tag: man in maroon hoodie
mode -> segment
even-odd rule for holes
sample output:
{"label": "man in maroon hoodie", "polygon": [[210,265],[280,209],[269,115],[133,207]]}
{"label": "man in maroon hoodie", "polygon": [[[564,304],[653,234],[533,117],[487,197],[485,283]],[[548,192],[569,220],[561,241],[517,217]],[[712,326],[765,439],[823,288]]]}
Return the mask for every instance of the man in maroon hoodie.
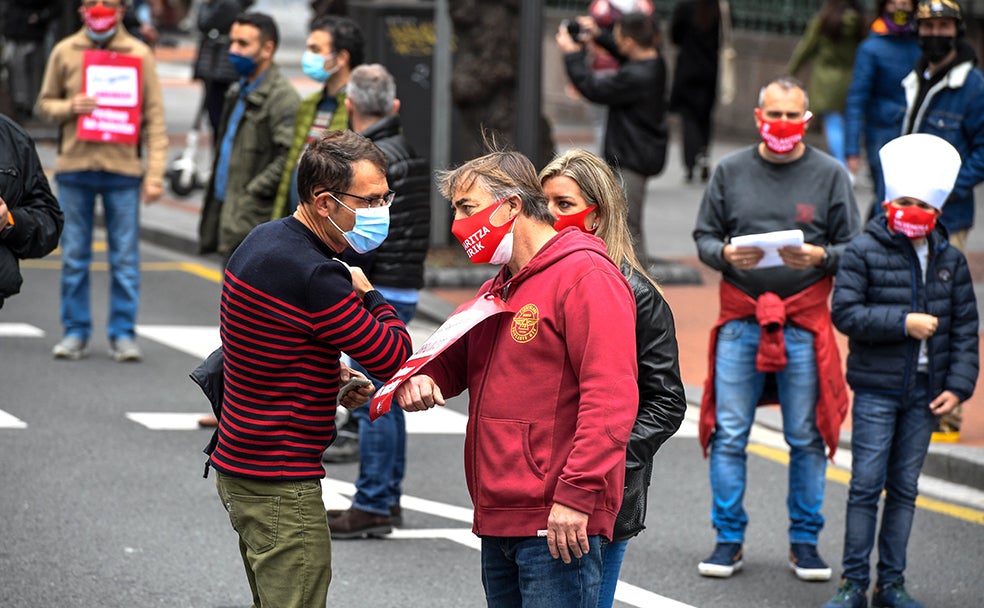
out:
{"label": "man in maroon hoodie", "polygon": [[600,544],[611,539],[614,521],[622,500],[626,446],[638,407],[634,298],[626,281],[607,255],[602,241],[573,227],[557,233],[532,163],[516,152],[492,152],[441,176],[442,193],[452,201],[455,215],[452,230],[474,263],[504,264],[498,275],[479,290],[503,301],[511,312],[483,320],[396,390],[395,401],[408,412],[445,404],[445,398],[469,390],[469,418],[465,443],[465,476],[474,506],[473,532],[482,538],[482,575],[488,606],[510,608],[526,604],[535,597],[538,605],[562,608],[596,604],[602,572]]}

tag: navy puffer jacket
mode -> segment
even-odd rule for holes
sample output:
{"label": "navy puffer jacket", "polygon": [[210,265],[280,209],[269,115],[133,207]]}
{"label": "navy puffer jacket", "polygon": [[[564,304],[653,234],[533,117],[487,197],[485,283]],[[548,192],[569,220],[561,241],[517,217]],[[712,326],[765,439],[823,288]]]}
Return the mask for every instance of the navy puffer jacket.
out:
{"label": "navy puffer jacket", "polygon": [[850,243],[841,258],[832,300],[832,320],[837,329],[849,336],[849,349],[847,379],[853,390],[900,395],[914,386],[920,342],[905,334],[905,316],[910,312],[924,312],[939,318],[937,331],[928,341],[930,387],[934,397],[948,389],[964,400],[972,395],[978,375],[978,315],[972,281],[966,260],[962,253],[948,244],[945,231],[939,226],[929,237],[930,251],[925,283],[916,253],[907,237],[889,231],[884,216],[870,220],[864,232]]}

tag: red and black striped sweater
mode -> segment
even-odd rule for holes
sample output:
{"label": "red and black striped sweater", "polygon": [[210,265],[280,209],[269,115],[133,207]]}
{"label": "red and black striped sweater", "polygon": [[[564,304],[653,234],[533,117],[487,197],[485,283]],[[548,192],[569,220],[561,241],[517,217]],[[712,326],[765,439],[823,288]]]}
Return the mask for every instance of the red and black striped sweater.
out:
{"label": "red and black striped sweater", "polygon": [[221,338],[225,356],[223,412],[211,464],[220,472],[235,476],[272,480],[324,478],[321,454],[336,436],[335,421],[336,397],[339,386],[339,354],[344,351],[377,378],[391,378],[411,353],[411,342],[405,326],[379,292],[369,291],[361,300],[353,291],[350,272],[333,258],[334,252],[296,219],[289,217],[258,226],[237,249],[227,264],[221,302]]}

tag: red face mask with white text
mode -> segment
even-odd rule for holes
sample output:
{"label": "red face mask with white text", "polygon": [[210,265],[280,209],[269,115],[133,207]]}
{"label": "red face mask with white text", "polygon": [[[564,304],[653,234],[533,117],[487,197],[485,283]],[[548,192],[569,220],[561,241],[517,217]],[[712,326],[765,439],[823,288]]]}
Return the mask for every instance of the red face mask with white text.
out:
{"label": "red face mask with white text", "polygon": [[936,213],[916,206],[898,206],[893,203],[889,202],[884,205],[889,229],[893,232],[903,234],[912,239],[923,238],[934,230],[936,223]]}
{"label": "red face mask with white text", "polygon": [[87,28],[96,33],[103,33],[109,31],[117,24],[118,10],[101,4],[97,4],[84,10],[84,20]]}
{"label": "red face mask with white text", "polygon": [[516,217],[509,219],[502,224],[497,226],[492,223],[492,215],[496,213],[506,199],[504,198],[471,216],[453,220],[451,229],[452,233],[462,245],[471,263],[489,263],[497,265],[505,264],[510,259],[512,252],[512,234],[511,230]]}
{"label": "red face mask with white text", "polygon": [[805,113],[802,121],[795,122],[786,120],[770,120],[764,117],[760,109],[756,108],[755,113],[760,122],[760,135],[767,148],[775,154],[789,154],[803,138],[805,134],[805,129],[812,116],[810,112]]}

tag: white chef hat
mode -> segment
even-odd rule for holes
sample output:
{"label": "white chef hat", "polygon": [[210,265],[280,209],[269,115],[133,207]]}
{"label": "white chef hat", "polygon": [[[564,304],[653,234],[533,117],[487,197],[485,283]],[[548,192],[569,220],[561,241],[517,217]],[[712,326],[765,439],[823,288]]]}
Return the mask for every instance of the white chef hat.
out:
{"label": "white chef hat", "polygon": [[879,151],[885,187],[885,199],[890,201],[903,197],[915,198],[937,209],[941,210],[955,183],[961,164],[960,155],[952,145],[940,137],[922,133],[916,133],[899,137],[888,142]]}

